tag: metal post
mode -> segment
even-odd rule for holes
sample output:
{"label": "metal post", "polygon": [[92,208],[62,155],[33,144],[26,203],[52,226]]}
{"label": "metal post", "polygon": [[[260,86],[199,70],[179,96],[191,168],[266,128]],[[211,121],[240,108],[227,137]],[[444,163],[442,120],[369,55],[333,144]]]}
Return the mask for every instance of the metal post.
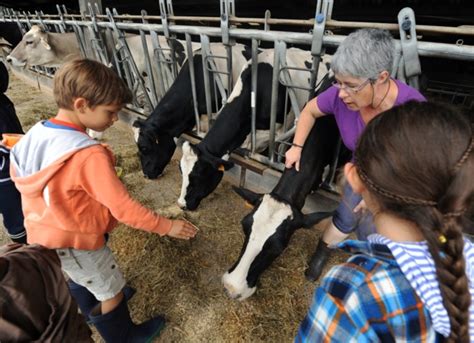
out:
{"label": "metal post", "polygon": [[257,100],[258,68],[258,43],[256,39],[252,39],[252,54],[251,77],[251,150],[252,154],[255,153],[256,145],[256,124]]}
{"label": "metal post", "polygon": [[39,11],[35,11],[37,17],[41,24],[41,25],[45,31],[50,31],[48,27],[43,20],[41,13]]}
{"label": "metal post", "polygon": [[128,62],[126,65],[129,68],[133,78],[133,80],[137,82],[137,87],[142,89],[145,99],[145,100],[150,107],[152,107],[152,103],[143,80],[133,59],[124,34],[119,30],[111,12],[107,7],[106,11],[107,15],[116,35],[117,35],[118,39],[118,43],[124,55]]}
{"label": "metal post", "polygon": [[226,51],[227,55],[227,71],[229,71],[228,82],[228,86],[229,92],[232,88],[233,83],[231,70],[232,70],[232,46],[235,42],[230,38],[229,31],[230,26],[229,19],[231,16],[235,16],[235,7],[234,0],[220,0],[220,11],[222,38],[222,42],[225,46]]}
{"label": "metal post", "polygon": [[[169,76],[162,70],[161,59],[159,55],[162,51],[159,41],[158,35],[155,31],[151,30],[150,33],[152,45],[153,53],[153,60],[157,69],[157,74],[158,80],[154,80],[154,74],[152,79],[155,95],[160,99],[163,97],[168,87],[164,82]],[[144,18],[148,13],[144,10],[141,11],[142,21],[144,24],[148,24],[148,20]],[[155,81],[159,82],[160,86],[159,93],[157,90]]]}
{"label": "metal post", "polygon": [[198,102],[196,88],[195,74],[194,63],[194,59],[192,47],[191,35],[187,33],[185,34],[186,40],[186,45],[188,60],[189,70],[190,74],[191,86],[193,100],[193,104],[195,116],[197,132],[198,136],[201,132],[200,119],[200,115],[198,107]]}
{"label": "metal post", "polygon": [[280,62],[280,55],[279,51],[282,49],[286,49],[286,43],[281,41],[275,42],[274,53],[273,73],[272,78],[272,89],[270,113],[270,122],[269,145],[269,153],[268,157],[271,162],[274,162],[275,140],[275,130],[277,111],[278,90],[279,84]]}
{"label": "metal post", "polygon": [[417,47],[416,28],[415,16],[413,10],[407,6],[399,12],[398,17],[401,47],[402,49],[406,76],[410,85],[419,90],[419,82],[418,77],[421,73],[421,65],[419,59]]}
{"label": "metal post", "polygon": [[86,13],[88,9],[88,5],[92,3],[100,8],[101,10],[100,12],[102,12],[102,2],[101,0],[79,0],[79,9],[81,14],[85,14]]}
{"label": "metal post", "polygon": [[171,0],[159,0],[159,6],[162,25],[164,34],[168,42],[170,50],[170,54],[172,61],[172,67],[173,77],[176,78],[177,74],[177,68],[175,56],[175,52],[173,46],[170,42],[170,40],[175,39],[175,35],[170,34],[169,24],[170,24],[168,17],[173,15],[173,9]]}
{"label": "metal post", "polygon": [[15,11],[15,18],[20,31],[22,34],[23,36],[26,32],[22,24],[20,22],[17,14]]}
{"label": "metal post", "polygon": [[61,23],[60,25],[59,23],[59,28],[61,33],[65,33],[66,31],[66,26],[63,14],[62,13],[61,9],[59,5],[56,5],[56,6]]}
{"label": "metal post", "polygon": [[153,72],[150,59],[148,46],[145,33],[144,30],[139,30],[140,35],[142,44],[142,47],[144,55],[147,73],[148,75],[149,84],[148,85],[150,89],[151,97],[153,108],[158,104],[158,100],[156,96],[156,92]]}
{"label": "metal post", "polygon": [[201,47],[203,63],[203,74],[205,91],[206,105],[207,112],[210,124],[213,122],[214,118],[213,119],[212,107],[211,92],[209,76],[207,65],[209,46],[209,38],[205,35],[200,35],[201,41]]}
{"label": "metal post", "polygon": [[[312,42],[311,49],[312,61],[310,81],[310,88],[314,89],[317,82],[317,77],[322,55],[324,54],[323,43],[323,38],[325,30],[326,21],[329,14],[329,9],[331,6],[330,4],[331,0],[318,0],[315,15],[315,20],[313,30]],[[308,99],[309,100],[312,98],[313,94],[310,92]]]}
{"label": "metal post", "polygon": [[[101,61],[103,64],[108,65],[110,62],[105,45],[101,36],[100,30],[97,24],[96,13],[90,3],[88,5],[90,17],[91,17],[92,25],[88,26],[91,37],[93,52],[95,52],[97,60]],[[96,8],[97,12],[99,10],[97,6]]]}

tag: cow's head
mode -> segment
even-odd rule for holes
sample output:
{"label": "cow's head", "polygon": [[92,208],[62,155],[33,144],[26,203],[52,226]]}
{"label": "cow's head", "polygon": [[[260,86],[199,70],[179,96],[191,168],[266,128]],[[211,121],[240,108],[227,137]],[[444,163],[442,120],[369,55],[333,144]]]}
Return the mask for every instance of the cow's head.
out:
{"label": "cow's head", "polygon": [[36,65],[47,66],[53,66],[50,61],[54,61],[56,57],[55,53],[49,43],[48,34],[37,25],[33,25],[29,31],[24,35],[22,40],[6,59],[15,66]]}
{"label": "cow's head", "polygon": [[160,176],[171,159],[176,148],[176,142],[174,137],[166,133],[160,133],[159,130],[152,125],[142,120],[136,120],[133,124],[135,131],[135,140],[137,144],[139,152],[139,156],[143,172],[146,177],[150,179],[155,179]]}
{"label": "cow's head", "polygon": [[227,294],[234,299],[243,300],[254,294],[259,277],[283,251],[287,246],[293,233],[299,228],[309,228],[323,219],[333,214],[329,212],[319,212],[303,215],[300,210],[270,194],[263,195],[254,193],[248,190],[234,188],[245,200],[254,206],[253,211],[244,217],[241,222],[245,236],[245,240],[239,257],[235,264],[223,275],[222,280]]}
{"label": "cow's head", "polygon": [[182,149],[182,157],[180,163],[180,168],[182,175],[182,185],[180,197],[177,202],[182,209],[194,210],[199,206],[200,202],[216,188],[222,179],[224,172],[232,167],[233,163],[200,151],[199,149],[188,142],[184,142]]}

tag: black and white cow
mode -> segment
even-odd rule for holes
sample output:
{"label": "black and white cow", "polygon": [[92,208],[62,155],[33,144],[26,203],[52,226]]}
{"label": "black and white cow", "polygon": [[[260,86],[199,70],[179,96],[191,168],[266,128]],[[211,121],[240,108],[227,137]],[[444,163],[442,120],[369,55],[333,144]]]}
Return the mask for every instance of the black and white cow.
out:
{"label": "black and white cow", "polygon": [[[180,163],[182,175],[182,186],[178,204],[182,208],[193,210],[197,208],[202,200],[216,188],[222,179],[224,171],[232,167],[232,163],[226,161],[224,157],[242,144],[249,133],[251,128],[251,71],[250,62],[243,71],[228,101],[211,129],[201,142],[195,146],[185,142],[182,150],[183,154]],[[271,93],[271,83],[273,72],[273,59],[274,51],[269,49],[264,51],[258,55],[257,102],[257,116],[256,129],[261,130],[268,130],[270,121]],[[287,64],[291,66],[304,67],[311,59],[310,53],[299,49],[292,48],[287,50]],[[292,83],[305,87],[309,86],[309,73],[293,69],[290,73]],[[285,87],[280,84],[277,108],[277,122],[281,123],[287,110],[285,106]],[[307,99],[307,92],[298,90],[297,95],[298,103],[301,109]],[[320,74],[325,75],[328,71],[325,65],[321,63]]]}
{"label": "black and white cow", "polygon": [[[189,68],[189,63],[186,61],[173,84],[150,116],[144,121],[137,120],[133,125],[139,128],[137,142],[142,169],[146,177],[152,179],[156,178],[162,174],[164,169],[169,162],[176,148],[176,139],[183,133],[190,130],[196,125],[194,111]],[[204,86],[203,61],[202,55],[198,53],[194,57],[194,64],[198,109],[199,113],[206,113]],[[232,69],[234,84],[237,80],[241,70],[251,56],[250,50],[245,45],[237,44],[232,49],[233,64]],[[223,45],[218,43],[210,43],[211,54],[223,56],[225,52]],[[214,87],[211,87],[212,106],[215,106],[215,100],[217,96],[217,103],[221,102],[220,93],[214,94]],[[225,71],[225,61],[216,58],[215,62],[218,70]],[[222,76],[223,85],[227,87],[227,75]],[[209,73],[211,81],[213,76]]]}
{"label": "black and white cow", "polygon": [[239,258],[231,268],[223,275],[222,280],[227,294],[232,298],[242,300],[252,295],[255,291],[257,282],[259,277],[283,251],[287,247],[294,232],[299,228],[309,228],[323,219],[332,215],[332,212],[320,212],[304,215],[301,211],[307,196],[310,192],[315,182],[320,184],[325,166],[331,162],[339,135],[337,127],[333,116],[325,116],[317,120],[307,139],[302,152],[300,169],[298,173],[295,168],[285,169],[278,183],[270,194],[257,194],[245,189],[236,189],[237,193],[254,206],[252,212],[245,216],[241,222],[245,236],[245,240]]}

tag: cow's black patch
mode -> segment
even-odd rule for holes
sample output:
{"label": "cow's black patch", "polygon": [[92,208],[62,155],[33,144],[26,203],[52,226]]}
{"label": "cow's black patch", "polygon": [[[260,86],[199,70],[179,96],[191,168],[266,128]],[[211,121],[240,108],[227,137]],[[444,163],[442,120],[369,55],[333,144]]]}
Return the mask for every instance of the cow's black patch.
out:
{"label": "cow's black patch", "polygon": [[[246,45],[243,47],[245,47],[243,51],[242,50],[242,54],[246,60],[250,60],[252,57],[252,50],[250,46]],[[257,54],[259,54],[264,51],[260,49],[257,49]]]}
{"label": "cow's black patch", "polygon": [[178,41],[175,39],[171,39],[170,42],[171,47],[174,49],[175,58],[179,66],[182,66],[183,63],[186,58],[185,50],[183,45]]}
{"label": "cow's black patch", "polygon": [[311,69],[312,65],[312,62],[310,61],[305,61],[304,63],[307,68],[310,69]]}

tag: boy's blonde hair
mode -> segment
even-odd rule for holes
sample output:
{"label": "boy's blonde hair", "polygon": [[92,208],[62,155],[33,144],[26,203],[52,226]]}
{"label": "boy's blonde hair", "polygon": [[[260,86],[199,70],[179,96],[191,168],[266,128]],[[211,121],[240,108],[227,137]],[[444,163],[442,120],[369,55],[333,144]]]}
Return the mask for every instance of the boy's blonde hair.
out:
{"label": "boy's blonde hair", "polygon": [[118,76],[116,72],[103,64],[89,59],[76,59],[64,64],[56,73],[54,79],[54,97],[58,107],[71,110],[73,109],[73,103],[75,99],[81,97],[86,99],[89,107],[93,108],[99,105],[112,105],[110,104],[124,105],[131,102],[133,98],[132,93],[122,79]]}

